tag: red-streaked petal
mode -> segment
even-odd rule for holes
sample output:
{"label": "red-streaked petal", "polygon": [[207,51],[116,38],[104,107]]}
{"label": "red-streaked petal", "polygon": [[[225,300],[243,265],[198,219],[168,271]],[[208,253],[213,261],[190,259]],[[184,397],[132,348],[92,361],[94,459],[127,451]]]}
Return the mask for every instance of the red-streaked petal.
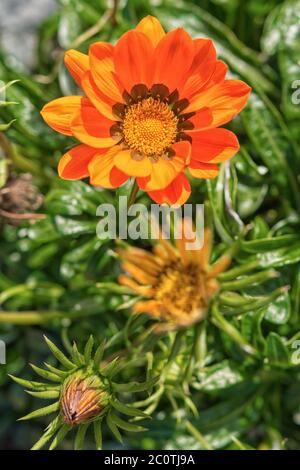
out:
{"label": "red-streaked petal", "polygon": [[102,92],[106,95],[112,100],[116,102],[122,102],[123,100],[122,95],[116,82],[114,78],[115,69],[114,64],[113,58],[114,52],[114,46],[109,43],[103,42],[96,42],[90,46],[89,53],[91,72],[93,78],[95,83],[101,92]]}
{"label": "red-streaked petal", "polygon": [[151,164],[152,166],[150,174],[148,178],[138,178],[137,181],[140,188],[148,192],[166,188],[170,184],[189,162],[191,152],[191,148],[190,143],[186,141],[175,143],[172,147],[176,154],[169,160],[164,160],[161,156],[157,162]]}
{"label": "red-streaked petal", "polygon": [[65,64],[76,83],[81,87],[81,82],[83,75],[90,69],[89,59],[88,55],[82,53],[73,49],[66,51],[64,58]]}
{"label": "red-streaked petal", "polygon": [[70,149],[66,154],[64,154],[61,158],[58,165],[58,173],[61,178],[71,180],[75,180],[87,177],[89,175],[88,168],[88,164],[98,151],[97,149],[94,149],[83,144]]}
{"label": "red-streaked petal", "polygon": [[149,38],[155,48],[159,41],[165,36],[165,32],[161,24],[158,19],[150,15],[145,17],[140,21],[136,27],[136,30],[143,33]]}
{"label": "red-streaked petal", "polygon": [[194,58],[194,42],[184,29],[178,28],[166,34],[157,45],[154,55],[154,68],[153,83],[161,83],[167,86],[171,92],[182,84],[185,80]]}
{"label": "red-streaked petal", "polygon": [[129,93],[134,85],[139,84],[151,85],[151,81],[153,69],[152,64],[152,60],[154,48],[148,37],[144,34],[135,30],[131,30],[124,34],[119,40],[115,46],[114,53],[114,62],[116,75],[124,87]]}
{"label": "red-streaked petal", "polygon": [[215,178],[218,174],[219,173],[219,169],[218,165],[209,163],[204,163],[192,160],[189,166],[189,171],[191,175],[192,176],[196,178],[207,179],[211,179]]}
{"label": "red-streaked petal", "polygon": [[76,112],[80,109],[81,103],[81,96],[69,96],[56,99],[46,104],[41,111],[41,114],[46,123],[53,129],[63,134],[67,135],[72,136],[72,133],[70,127],[71,122]]}
{"label": "red-streaked petal", "polygon": [[119,152],[119,148],[116,146],[105,153],[100,155],[96,154],[89,164],[88,167],[90,178],[90,183],[95,186],[99,186],[107,188],[114,188],[119,186],[127,179],[121,178],[121,174],[112,173],[114,168],[114,159],[115,155]]}
{"label": "red-streaked petal", "polygon": [[115,117],[112,112],[112,106],[116,103],[101,92],[96,85],[90,72],[87,72],[82,79],[82,88],[86,95],[101,114],[108,118],[108,119],[115,120]]}
{"label": "red-streaked petal", "polygon": [[118,146],[119,150],[114,157],[114,162],[116,167],[123,172],[129,176],[138,177],[146,177],[150,175],[152,169],[152,165],[150,161],[147,157],[144,157],[143,160],[134,160],[132,157],[132,150],[124,150],[119,147]]}
{"label": "red-streaked petal", "polygon": [[71,131],[75,137],[83,143],[96,148],[106,148],[114,146],[116,143],[110,136],[110,129],[114,122],[101,115],[93,105],[87,98],[81,98],[81,108],[76,112],[71,124]]}
{"label": "red-streaked petal", "polygon": [[216,51],[212,41],[209,39],[194,39],[195,49],[195,55],[187,79],[183,85],[180,91],[182,96],[189,99],[190,97],[199,92],[202,87],[207,83],[212,76],[214,72],[216,67],[217,61]]}
{"label": "red-streaked petal", "polygon": [[124,184],[130,177],[114,166],[111,171],[109,176],[111,183],[113,187],[118,187]]}
{"label": "red-streaked petal", "polygon": [[189,182],[186,176],[181,172],[172,182],[168,187],[162,190],[148,192],[149,196],[156,202],[160,204],[166,203],[172,206],[180,206],[184,204],[188,199],[191,193],[191,187]]}
{"label": "red-streaked petal", "polygon": [[192,142],[192,148],[191,161],[218,163],[222,162],[232,157],[239,149],[239,143],[235,134],[227,129],[219,128],[213,129],[191,133],[193,141]]}
{"label": "red-streaked petal", "polygon": [[227,122],[240,112],[247,102],[251,89],[247,84],[239,80],[225,80],[225,81],[214,85],[209,88],[206,88],[201,92],[192,98],[189,105],[185,110],[185,112],[191,112],[196,111],[200,108],[205,107],[210,107],[214,117],[212,126],[216,127],[226,123]]}

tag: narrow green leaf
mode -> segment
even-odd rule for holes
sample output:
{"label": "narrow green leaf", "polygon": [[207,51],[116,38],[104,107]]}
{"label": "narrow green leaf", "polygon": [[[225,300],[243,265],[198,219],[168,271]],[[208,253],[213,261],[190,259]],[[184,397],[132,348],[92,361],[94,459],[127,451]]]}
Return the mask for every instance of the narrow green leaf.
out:
{"label": "narrow green leaf", "polygon": [[121,443],[123,443],[123,440],[121,435],[117,427],[112,419],[111,412],[109,412],[106,418],[107,424],[109,428],[117,440]]}
{"label": "narrow green leaf", "polygon": [[51,390],[59,390],[60,387],[57,385],[49,384],[38,382],[22,379],[9,374],[9,375],[12,379],[13,380],[20,385],[26,388],[42,391]]}
{"label": "narrow green leaf", "polygon": [[82,450],[83,448],[85,437],[87,430],[89,426],[89,422],[88,424],[83,424],[79,425],[76,435],[74,446],[74,450]]}
{"label": "narrow green leaf", "polygon": [[60,427],[61,425],[61,416],[59,415],[49,424],[45,432],[41,437],[34,445],[31,449],[32,450],[39,450],[43,447],[44,447],[46,443],[50,440]]}
{"label": "narrow green leaf", "polygon": [[36,373],[38,375],[45,379],[56,382],[60,382],[60,377],[53,373],[38,367],[33,364],[30,364],[31,367]]}
{"label": "narrow green leaf", "polygon": [[89,338],[89,339],[86,344],[84,352],[84,357],[86,364],[89,364],[91,360],[91,356],[94,344],[94,339],[92,335]]}
{"label": "narrow green leaf", "polygon": [[151,418],[150,416],[138,409],[122,403],[119,400],[115,399],[111,401],[111,403],[114,408],[120,412],[126,415],[136,417]]}
{"label": "narrow green leaf", "polygon": [[18,419],[18,421],[22,421],[40,417],[47,415],[59,410],[60,405],[59,402],[56,402],[48,406],[41,408],[30,413],[21,418]]}
{"label": "narrow green leaf", "polygon": [[25,390],[28,394],[37,398],[46,399],[55,399],[59,397],[60,393],[60,392],[56,390],[40,391],[36,392]]}
{"label": "narrow green leaf", "polygon": [[93,424],[95,440],[96,444],[96,450],[102,450],[102,420],[95,420]]}
{"label": "narrow green leaf", "polygon": [[60,429],[50,445],[49,450],[54,450],[63,440],[70,430],[71,428],[69,425],[65,424],[60,428]]}
{"label": "narrow green leaf", "polygon": [[68,369],[72,369],[76,367],[76,365],[67,358],[52,341],[45,336],[44,337],[46,342],[49,348],[53,354],[62,365]]}
{"label": "narrow green leaf", "polygon": [[122,429],[126,431],[133,432],[141,432],[147,430],[144,427],[130,423],[127,422],[122,419],[118,416],[112,412],[110,412],[111,419],[114,423],[117,426]]}

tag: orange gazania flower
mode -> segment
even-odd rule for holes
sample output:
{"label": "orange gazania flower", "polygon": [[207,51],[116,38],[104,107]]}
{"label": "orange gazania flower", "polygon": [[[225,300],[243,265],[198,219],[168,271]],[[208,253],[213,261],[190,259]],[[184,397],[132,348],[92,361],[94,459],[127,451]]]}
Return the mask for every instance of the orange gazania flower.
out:
{"label": "orange gazania flower", "polygon": [[185,173],[187,169],[192,176],[198,178],[214,178],[218,173],[218,164],[232,157],[239,149],[238,139],[231,131],[219,127],[232,119],[246,104],[251,88],[241,80],[226,80],[227,65],[218,59],[211,39],[193,39],[181,27],[166,34],[157,18],[147,16],[139,23],[136,28],[124,34],[114,46],[105,42],[97,42],[91,45],[88,56],[72,49],[66,52],[65,62],[70,72],[86,96],[71,96],[57,99],[47,104],[42,111],[43,119],[56,131],[76,138],[82,143],[71,149],[61,158],[58,169],[59,175],[67,180],[89,177],[92,185],[115,189],[132,177],[136,178],[139,188],[145,191],[158,203],[183,204],[190,195],[191,189]]}
{"label": "orange gazania flower", "polygon": [[176,240],[175,246],[161,237],[151,252],[135,247],[130,247],[117,250],[122,262],[122,267],[126,274],[119,275],[119,283],[127,287],[136,294],[144,297],[143,301],[139,299],[132,308],[135,313],[146,313],[154,319],[163,321],[157,326],[156,331],[172,330],[190,326],[204,319],[208,312],[210,304],[220,287],[217,276],[228,268],[231,262],[231,257],[226,253],[210,266],[210,262],[212,234],[209,228],[204,229],[204,237],[202,249],[197,250],[187,250],[188,244],[196,240],[185,238],[185,233],[189,233],[191,225],[189,219],[184,219],[182,238]]}

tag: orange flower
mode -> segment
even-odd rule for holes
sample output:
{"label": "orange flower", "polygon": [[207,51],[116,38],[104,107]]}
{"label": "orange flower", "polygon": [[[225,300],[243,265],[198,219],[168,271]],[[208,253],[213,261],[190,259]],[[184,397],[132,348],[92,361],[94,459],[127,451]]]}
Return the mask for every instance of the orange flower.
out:
{"label": "orange flower", "polygon": [[71,149],[61,158],[58,169],[59,175],[67,180],[89,177],[92,185],[115,189],[132,177],[136,178],[139,188],[148,192],[152,199],[159,203],[182,204],[188,199],[191,189],[185,173],[187,169],[192,176],[198,178],[213,178],[219,173],[218,164],[232,157],[239,149],[238,139],[231,131],[218,127],[230,121],[246,104],[251,88],[241,80],[225,80],[227,66],[217,58],[214,46],[210,39],[193,39],[181,28],[165,33],[157,18],[147,16],[134,29],[124,34],[114,46],[104,42],[97,42],[90,46],[89,56],[73,50],[66,51],[65,62],[70,72],[86,96],[71,96],[57,99],[47,104],[42,111],[43,119],[56,131],[76,138],[82,143]]}
{"label": "orange flower", "polygon": [[204,319],[207,314],[211,300],[219,290],[219,284],[216,277],[228,268],[231,262],[231,257],[225,254],[212,265],[209,264],[211,249],[211,232],[208,228],[204,230],[204,237],[202,249],[196,250],[189,250],[187,244],[195,241],[195,237],[191,239],[186,239],[185,234],[190,232],[191,224],[188,219],[184,219],[182,238],[177,240],[175,246],[162,238],[155,246],[152,253],[136,247],[116,250],[122,259],[122,267],[126,274],[119,275],[119,283],[127,287],[137,294],[146,298],[137,302],[132,309],[136,313],[145,313],[156,319],[164,321],[155,329],[159,331],[170,330],[189,326]]}

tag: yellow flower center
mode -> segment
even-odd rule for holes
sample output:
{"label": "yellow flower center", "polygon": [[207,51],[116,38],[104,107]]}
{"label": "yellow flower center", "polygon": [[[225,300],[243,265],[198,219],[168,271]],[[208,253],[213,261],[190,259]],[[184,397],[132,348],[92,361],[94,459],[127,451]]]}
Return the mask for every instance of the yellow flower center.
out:
{"label": "yellow flower center", "polygon": [[155,298],[162,303],[166,310],[168,318],[165,318],[179,325],[189,323],[193,323],[193,319],[201,319],[205,314],[211,294],[211,288],[204,272],[202,272],[196,264],[183,265],[180,261],[173,262],[166,267],[160,276],[156,289]]}
{"label": "yellow flower center", "polygon": [[124,139],[129,148],[139,153],[148,157],[160,157],[168,147],[174,143],[176,139],[178,119],[167,104],[153,98],[149,97],[129,107],[125,115],[123,123],[123,131]]}

